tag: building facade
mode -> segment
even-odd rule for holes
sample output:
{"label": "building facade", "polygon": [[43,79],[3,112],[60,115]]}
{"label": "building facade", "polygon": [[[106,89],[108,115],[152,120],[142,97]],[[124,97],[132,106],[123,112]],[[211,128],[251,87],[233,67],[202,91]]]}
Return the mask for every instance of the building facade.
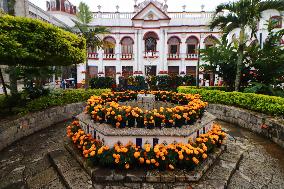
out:
{"label": "building facade", "polygon": [[[221,37],[221,33],[217,30],[210,30],[208,26],[212,18],[214,13],[202,11],[198,12],[187,12],[183,6],[184,11],[180,12],[167,12],[168,7],[167,4],[152,0],[147,0],[139,4],[135,4],[134,8],[134,12],[119,12],[119,6],[115,12],[101,12],[98,6],[99,11],[94,13],[94,20],[90,23],[90,27],[103,26],[110,28],[111,33],[107,35],[103,36],[103,40],[113,45],[103,49],[90,49],[88,54],[91,77],[100,76],[108,76],[116,78],[117,81],[120,76],[138,75],[182,74],[188,74],[196,76],[196,67],[198,60],[198,54],[199,44],[201,49],[211,46]],[[84,79],[85,65],[78,65],[78,82]],[[211,77],[200,74],[200,78],[207,77]]]}

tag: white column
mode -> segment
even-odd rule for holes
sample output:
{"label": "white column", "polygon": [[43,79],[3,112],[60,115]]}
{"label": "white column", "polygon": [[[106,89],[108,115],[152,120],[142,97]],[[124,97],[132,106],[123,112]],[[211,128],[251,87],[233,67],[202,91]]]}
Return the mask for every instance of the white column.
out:
{"label": "white column", "polygon": [[138,49],[139,53],[137,54],[139,54],[138,69],[140,71],[144,72],[143,56],[143,52],[144,50],[142,44],[143,46],[143,43],[142,30],[138,30],[138,37],[139,45]]}
{"label": "white column", "polygon": [[139,68],[138,69],[139,55],[139,50],[138,45],[139,47],[138,32],[140,31],[136,30],[135,29],[134,44],[133,52],[134,60],[135,64],[133,68],[133,71],[137,71]]}
{"label": "white column", "polygon": [[180,49],[180,55],[181,59],[180,72],[183,71],[186,73],[185,59],[186,55],[186,49],[187,47],[185,43],[186,42],[186,38],[182,38],[181,40]]}
{"label": "white column", "polygon": [[163,41],[165,41],[164,30],[162,29],[160,29],[160,38],[159,45],[160,43],[159,48],[159,58],[160,62],[159,60],[157,69],[158,73],[159,71],[163,71],[165,70],[164,67],[164,60],[166,56],[167,58],[167,54],[166,54],[164,46],[165,42]]}
{"label": "white column", "polygon": [[[120,39],[120,35],[118,34],[116,37],[116,44],[115,55],[118,62],[118,65],[116,67],[116,72],[120,72],[122,74],[122,66],[120,57],[121,49]],[[121,76],[121,75],[117,75],[116,73],[116,82],[118,85],[119,81],[119,76]]]}
{"label": "white column", "polygon": [[164,50],[165,54],[163,64],[163,69],[164,71],[168,71],[167,57],[166,53],[167,54],[168,45],[167,42],[168,38],[167,29],[165,29],[164,32]]}
{"label": "white column", "polygon": [[100,64],[98,66],[98,72],[104,72],[103,56],[104,50],[103,49],[99,49],[98,52],[98,56]]}

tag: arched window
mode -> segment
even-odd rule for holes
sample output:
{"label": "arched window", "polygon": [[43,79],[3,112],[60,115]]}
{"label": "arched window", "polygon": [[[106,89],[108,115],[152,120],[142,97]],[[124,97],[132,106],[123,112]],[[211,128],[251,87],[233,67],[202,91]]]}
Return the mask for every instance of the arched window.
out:
{"label": "arched window", "polygon": [[187,54],[197,54],[197,50],[199,41],[197,37],[193,36],[189,36],[191,37],[188,37],[186,41],[187,49]]}
{"label": "arched window", "polygon": [[66,0],[64,3],[65,11],[68,12],[70,11],[70,3]]}
{"label": "arched window", "polygon": [[270,20],[272,23],[274,28],[281,28],[282,26],[282,17],[280,16],[272,16],[270,19]]}
{"label": "arched window", "polygon": [[208,48],[214,46],[218,43],[218,39],[215,37],[211,35],[209,36],[208,36],[204,39],[205,47],[206,48]]}
{"label": "arched window", "polygon": [[106,37],[105,37],[103,41],[106,43],[106,47],[104,49],[104,54],[115,54],[115,46],[116,42],[114,38],[110,36]]}
{"label": "arched window", "polygon": [[144,38],[143,38],[145,41],[145,52],[153,52],[157,51],[157,40],[159,39],[157,34],[154,32],[147,32],[144,36]]}
{"label": "arched window", "polygon": [[123,55],[126,54],[133,54],[133,46],[134,42],[132,38],[130,37],[123,37],[121,41],[121,52]]}
{"label": "arched window", "polygon": [[175,36],[174,37],[170,37],[168,41],[168,54],[179,54],[180,50],[180,44],[181,42],[179,38]]}

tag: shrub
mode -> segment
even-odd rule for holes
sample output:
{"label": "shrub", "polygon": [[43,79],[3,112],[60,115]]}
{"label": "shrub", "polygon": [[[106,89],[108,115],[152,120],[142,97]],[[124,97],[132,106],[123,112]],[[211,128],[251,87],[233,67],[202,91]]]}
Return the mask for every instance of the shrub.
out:
{"label": "shrub", "polygon": [[214,103],[234,106],[243,108],[267,114],[274,115],[284,115],[284,98],[272,96],[257,94],[252,93],[230,92],[215,90],[193,89],[188,87],[182,86],[178,88],[178,92],[184,93],[199,94],[202,96],[203,100],[208,102],[210,103]]}
{"label": "shrub", "polygon": [[114,79],[115,78],[109,77],[95,77],[90,80],[90,85],[92,89],[102,89],[113,88],[113,87],[116,83]]}
{"label": "shrub", "polygon": [[[11,109],[13,108],[14,109],[8,113],[10,113],[9,115],[21,114],[22,115],[32,112],[40,111],[51,107],[63,105],[71,103],[82,102],[86,101],[90,96],[95,95],[100,95],[105,92],[109,92],[111,90],[107,89],[90,89],[88,90],[79,89],[75,90],[56,90],[50,93],[49,95],[45,96],[29,101],[24,104],[12,107],[10,100],[15,99],[15,98],[10,97],[6,98],[1,97],[0,101],[0,105],[1,109],[6,107],[6,109],[10,107]],[[22,97],[17,98],[20,100],[21,98]]]}

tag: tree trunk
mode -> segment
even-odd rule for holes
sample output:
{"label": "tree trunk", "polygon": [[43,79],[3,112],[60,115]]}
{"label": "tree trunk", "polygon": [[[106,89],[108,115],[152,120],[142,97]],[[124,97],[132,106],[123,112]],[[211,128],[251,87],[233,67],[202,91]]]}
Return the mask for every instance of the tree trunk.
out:
{"label": "tree trunk", "polygon": [[8,95],[5,82],[4,79],[1,68],[0,69],[0,77],[3,89],[3,91],[6,97],[8,96]]}
{"label": "tree trunk", "polygon": [[10,89],[11,95],[14,95],[18,93],[17,84],[17,76],[15,72],[16,67],[15,66],[11,66],[10,69],[9,77],[10,85]]}
{"label": "tree trunk", "polygon": [[244,28],[241,28],[240,34],[240,38],[238,52],[237,62],[236,69],[235,87],[235,91],[239,91],[240,89],[242,73],[243,62],[244,52],[244,36],[245,38],[244,33],[245,35],[244,30]]}
{"label": "tree trunk", "polygon": [[[89,85],[89,71],[88,58],[88,54],[87,52],[86,60],[86,64],[85,79],[85,89],[88,89]],[[89,50],[85,51],[88,52],[88,51]]]}

